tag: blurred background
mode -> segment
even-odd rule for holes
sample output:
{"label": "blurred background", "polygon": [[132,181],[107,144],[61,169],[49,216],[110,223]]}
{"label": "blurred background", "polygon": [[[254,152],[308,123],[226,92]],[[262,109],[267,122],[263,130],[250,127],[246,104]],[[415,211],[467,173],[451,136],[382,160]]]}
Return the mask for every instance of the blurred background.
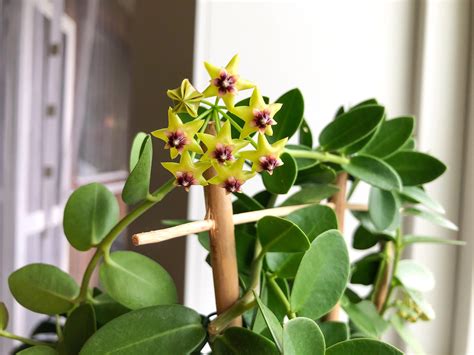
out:
{"label": "blurred background", "polygon": [[[80,279],[90,255],[69,249],[62,231],[62,211],[68,196],[74,188],[93,181],[103,183],[116,194],[125,214],[126,207],[119,197],[127,174],[129,146],[136,132],[152,130],[166,126],[168,101],[165,90],[177,87],[183,78],[188,78],[201,90],[207,86],[208,77],[201,63],[205,60],[223,67],[234,53],[241,53],[241,76],[259,84],[262,92],[273,100],[291,88],[299,87],[305,98],[305,116],[316,136],[341,104],[348,105],[373,97],[386,106],[389,117],[410,113],[417,116],[417,136],[421,149],[440,157],[449,167],[449,171],[437,182],[430,185],[430,192],[446,206],[448,217],[460,226],[460,233],[449,232],[419,221],[411,223],[405,227],[421,233],[468,241],[467,247],[459,248],[417,245],[409,253],[434,271],[438,286],[429,298],[437,313],[436,321],[416,325],[414,330],[428,354],[474,354],[474,171],[474,5],[468,0],[167,0],[0,0],[0,297],[11,311],[11,331],[27,335],[41,317],[26,311],[12,300],[7,285],[8,274],[27,263],[42,262],[58,265]],[[212,277],[203,252],[194,236],[134,249],[156,259],[172,274],[184,303],[204,313],[214,312]],[[194,187],[189,195],[179,190],[130,227],[116,242],[116,249],[132,248],[129,237],[134,233],[159,228],[162,218],[204,218],[202,190]],[[169,177],[156,163],[168,158],[159,143],[155,145],[155,186]],[[351,238],[354,222],[348,213],[347,239]],[[0,354],[6,354],[11,344],[0,339]],[[355,199],[365,202],[367,192],[361,189]],[[251,190],[261,187],[257,181],[245,187]]]}

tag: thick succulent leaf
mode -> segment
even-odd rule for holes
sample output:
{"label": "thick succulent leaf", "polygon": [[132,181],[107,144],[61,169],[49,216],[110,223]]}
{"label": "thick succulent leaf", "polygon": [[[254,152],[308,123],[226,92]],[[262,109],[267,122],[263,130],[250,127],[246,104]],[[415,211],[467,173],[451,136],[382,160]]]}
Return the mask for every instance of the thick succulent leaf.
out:
{"label": "thick succulent leaf", "polygon": [[347,324],[342,322],[334,321],[329,321],[318,324],[324,336],[326,347],[329,347],[340,342],[344,341],[349,339],[349,328]]}
{"label": "thick succulent leaf", "polygon": [[275,344],[265,337],[257,334],[245,328],[235,327],[230,327],[221,335],[217,336],[212,346],[213,354],[218,355],[250,355],[254,354],[265,355],[276,355],[280,354]]}
{"label": "thick succulent leaf", "polygon": [[300,252],[306,250],[311,246],[305,234],[297,225],[290,221],[279,217],[267,216],[258,221],[257,226],[257,234],[263,249],[266,252]]}
{"label": "thick succulent leaf", "polygon": [[257,294],[254,295],[256,299],[258,307],[269,330],[273,339],[277,346],[280,351],[284,350],[283,349],[283,330],[282,326],[280,322],[273,312],[264,304]]}
{"label": "thick succulent leaf", "polygon": [[295,182],[297,174],[297,168],[296,163],[294,159],[291,155],[287,153],[283,153],[280,158],[283,163],[283,165],[275,169],[271,175],[267,172],[262,172],[262,179],[265,186],[268,191],[275,194],[285,194],[288,192]]}
{"label": "thick succulent leaf", "polygon": [[348,315],[352,323],[364,334],[369,337],[378,338],[386,331],[388,324],[379,314],[373,303],[371,301],[365,300],[355,303],[351,303],[347,297],[343,297],[341,304],[343,308]]}
{"label": "thick succulent leaf", "polygon": [[395,276],[399,281],[405,288],[421,292],[426,292],[430,291],[434,288],[435,284],[435,280],[433,274],[423,265],[413,260],[405,259],[407,260],[401,260],[398,264]]}
{"label": "thick succulent leaf", "polygon": [[297,132],[303,120],[304,106],[304,100],[301,91],[295,88],[287,92],[275,101],[282,104],[281,108],[274,117],[274,120],[278,123],[273,128],[273,135],[268,137],[269,142],[274,142],[287,137],[290,138],[293,134]]}
{"label": "thick succulent leaf", "polygon": [[390,227],[396,220],[399,214],[399,203],[393,192],[379,189],[374,187],[372,187],[370,191],[369,198],[369,215],[376,228],[380,230],[384,230]]}
{"label": "thick succulent leaf", "polygon": [[284,325],[283,336],[283,353],[286,355],[302,355],[306,354],[319,355],[324,355],[326,346],[324,336],[316,322],[311,319],[302,317],[298,317],[290,320]]}
{"label": "thick succulent leaf", "polygon": [[360,354],[369,355],[402,355],[403,353],[399,350],[391,345],[377,340],[371,339],[366,339],[363,338],[359,339],[353,339],[338,343],[326,349],[326,355],[362,355]]}

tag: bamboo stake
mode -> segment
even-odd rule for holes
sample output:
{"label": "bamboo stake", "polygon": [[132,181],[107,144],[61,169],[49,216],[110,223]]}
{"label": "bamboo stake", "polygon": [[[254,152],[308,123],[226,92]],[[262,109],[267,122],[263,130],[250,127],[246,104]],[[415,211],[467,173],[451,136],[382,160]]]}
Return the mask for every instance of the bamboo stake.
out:
{"label": "bamboo stake", "polygon": [[[346,191],[347,183],[348,176],[346,172],[341,172],[337,177],[336,185],[338,186],[339,190],[330,198],[330,202],[332,202],[335,206],[335,212],[337,217],[339,229],[342,235],[344,231],[344,223],[345,211],[347,207],[346,195]],[[340,305],[338,302],[329,313],[324,317],[328,321],[338,321],[340,317]]]}

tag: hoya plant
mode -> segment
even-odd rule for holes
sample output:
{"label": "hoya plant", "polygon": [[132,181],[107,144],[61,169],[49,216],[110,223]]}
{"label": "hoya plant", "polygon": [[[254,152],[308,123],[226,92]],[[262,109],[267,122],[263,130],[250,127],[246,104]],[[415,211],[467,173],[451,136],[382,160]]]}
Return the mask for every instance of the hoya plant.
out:
{"label": "hoya plant", "polygon": [[[28,264],[10,275],[8,285],[15,300],[28,310],[49,316],[28,338],[8,332],[8,312],[2,302],[0,309],[0,336],[20,341],[23,345],[17,351],[22,354],[198,354],[211,351],[215,354],[279,354],[292,355],[401,354],[400,350],[382,340],[383,334],[393,328],[415,353],[423,351],[406,324],[434,320],[434,312],[424,295],[434,288],[434,278],[430,271],[415,260],[403,258],[405,249],[416,243],[460,244],[434,236],[406,234],[404,228],[406,218],[423,218],[450,229],[457,228],[444,217],[442,206],[427,194],[424,185],[440,177],[447,167],[437,159],[416,149],[413,116],[391,118],[384,106],[374,99],[338,109],[333,120],[315,138],[304,118],[303,96],[298,89],[289,90],[274,102],[263,95],[255,84],[242,78],[238,72],[239,57],[235,55],[224,68],[204,63],[211,80],[201,93],[186,78],[177,89],[167,91],[173,103],[168,110],[168,126],[149,133],[139,133],[133,143],[130,156],[130,173],[122,192],[122,198],[130,207],[128,214],[119,219],[119,208],[115,197],[105,186],[95,183],[79,187],[70,197],[64,210],[64,233],[71,246],[80,251],[95,250],[79,284],[69,275],[53,265]],[[175,188],[198,189],[204,187],[207,215],[200,221],[168,220],[166,229],[133,235],[134,244],[163,242],[167,239],[193,234],[209,252],[207,260],[213,272],[217,312],[207,315],[178,304],[176,287],[170,275],[158,262],[133,251],[110,251],[114,241],[133,221],[166,199]],[[352,238],[342,235],[345,210],[353,214],[359,224]],[[157,167],[152,167],[152,143],[169,151],[170,158]],[[242,192],[248,179],[262,179],[265,189],[251,196]],[[370,187],[367,204],[356,204],[351,201],[354,191],[362,186]],[[170,179],[160,187],[151,190],[154,176],[169,174]],[[350,261],[348,247],[368,252],[363,258]],[[97,268],[100,276],[100,287],[91,287],[91,276]],[[296,144],[287,143],[294,135]],[[243,93],[247,98],[236,100]]]}

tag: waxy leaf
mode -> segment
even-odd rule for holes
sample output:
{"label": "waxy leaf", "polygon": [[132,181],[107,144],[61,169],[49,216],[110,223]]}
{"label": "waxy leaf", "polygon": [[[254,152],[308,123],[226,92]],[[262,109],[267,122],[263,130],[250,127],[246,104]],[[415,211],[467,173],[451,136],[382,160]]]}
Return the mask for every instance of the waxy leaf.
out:
{"label": "waxy leaf", "polygon": [[304,119],[303,118],[299,131],[299,144],[312,148],[313,144],[313,139],[311,130],[306,120]]}
{"label": "waxy leaf", "polygon": [[245,328],[235,327],[230,327],[221,335],[217,336],[212,347],[214,355],[242,355],[246,354],[248,355],[252,354],[267,355],[276,355],[280,354],[275,344],[268,339]]}
{"label": "waxy leaf", "polygon": [[129,309],[112,299],[108,294],[102,293],[94,298],[94,302],[93,305],[97,322],[100,326],[105,324],[114,319],[130,311]]}
{"label": "waxy leaf", "polygon": [[135,138],[132,149],[130,166],[132,167],[132,163],[135,161],[137,148],[133,146],[141,144],[141,148],[139,151],[138,159],[134,165],[122,191],[122,198],[125,203],[130,204],[135,204],[145,199],[148,195],[151,175],[152,157],[153,150],[152,145],[151,137],[147,136],[144,141],[139,133]]}
{"label": "waxy leaf", "polygon": [[266,216],[258,221],[257,226],[257,234],[263,249],[266,252],[298,252],[307,250],[310,246],[308,239],[302,230],[294,223],[283,218],[271,216]]}
{"label": "waxy leaf", "polygon": [[304,354],[321,355],[325,355],[325,342],[323,334],[317,324],[312,319],[301,317],[300,317],[289,320],[284,326],[283,335],[283,353],[286,355],[300,355]]}
{"label": "waxy leaf", "polygon": [[261,175],[266,189],[271,192],[275,194],[286,194],[290,189],[293,185],[296,179],[297,173],[297,168],[296,163],[293,157],[287,153],[283,153],[280,158],[284,164],[274,170],[272,176],[267,172],[263,172]]}
{"label": "waxy leaf", "polygon": [[244,193],[234,193],[234,196],[236,196],[238,201],[242,204],[247,211],[255,211],[264,209],[264,208],[260,202],[249,196]]}
{"label": "waxy leaf", "polygon": [[49,346],[41,345],[37,345],[39,346],[34,346],[21,351],[16,354],[18,355],[57,355],[58,353],[55,349]]}
{"label": "waxy leaf", "polygon": [[24,307],[34,312],[51,315],[65,313],[73,308],[75,299],[79,293],[79,287],[71,276],[54,266],[46,264],[29,264],[17,270],[10,275],[8,281],[10,290],[15,299]]}
{"label": "waxy leaf", "polygon": [[333,185],[323,184],[310,184],[302,186],[301,190],[292,195],[286,200],[284,202],[281,206],[286,206],[302,204],[315,204],[335,194],[339,190],[337,186]]}
{"label": "waxy leaf", "polygon": [[101,328],[89,339],[79,355],[114,354],[189,354],[199,346],[206,336],[206,332],[201,323],[201,316],[194,311],[181,305],[163,305],[150,307],[130,312],[111,321]]}
{"label": "waxy leaf", "polygon": [[111,254],[100,267],[100,279],[107,293],[114,299],[121,304],[132,310],[155,305],[173,304],[177,302],[177,290],[171,277],[164,268],[150,258],[134,252],[128,251],[118,251]]}
{"label": "waxy leaf", "polygon": [[399,117],[383,122],[375,135],[366,146],[362,150],[365,154],[381,158],[389,156],[402,148],[406,142],[410,139],[414,129],[414,117]]}
{"label": "waxy leaf", "polygon": [[398,264],[395,276],[399,281],[405,288],[421,292],[426,292],[430,291],[434,288],[435,284],[435,280],[433,274],[423,265],[413,260],[401,260]]}
{"label": "waxy leaf", "polygon": [[138,132],[140,133],[137,133],[133,140],[130,153],[129,166],[129,171],[131,172],[135,167],[139,160],[140,156],[142,153],[144,146],[144,144],[149,137],[149,135],[143,132]]}
{"label": "waxy leaf", "polygon": [[367,300],[360,301],[359,303],[351,303],[347,297],[343,297],[341,304],[343,308],[349,316],[349,318],[359,330],[367,336],[375,338],[378,338],[387,330],[388,324],[379,314],[373,303]]}
{"label": "waxy leaf", "polygon": [[443,174],[447,167],[439,160],[427,154],[413,151],[400,151],[386,160],[386,162],[394,168],[402,179],[404,186],[411,186],[424,184],[434,180]]}
{"label": "waxy leaf", "polygon": [[295,183],[298,185],[310,183],[315,184],[326,184],[334,182],[336,178],[336,173],[334,169],[327,165],[323,164],[318,164],[306,169],[302,170],[298,170],[298,174]]}
{"label": "waxy leaf", "polygon": [[351,107],[351,110],[355,109],[362,106],[375,105],[379,104],[375,98],[371,98],[360,102],[357,104]]}
{"label": "waxy leaf", "polygon": [[332,321],[329,321],[318,324],[324,336],[326,347],[329,347],[335,344],[349,339],[349,328],[347,324],[342,322]]}
{"label": "waxy leaf", "polygon": [[380,263],[383,257],[381,253],[373,253],[375,254],[370,254],[357,261],[353,265],[353,269],[350,282],[353,284],[372,285],[375,281],[379,268]]}
{"label": "waxy leaf", "polygon": [[456,231],[458,230],[458,227],[452,222],[443,216],[435,212],[414,207],[403,208],[403,212],[408,215],[412,215],[413,216],[422,218],[428,221],[445,228]]}
{"label": "waxy leaf", "polygon": [[347,284],[349,273],[349,260],[347,248],[344,239],[338,231],[334,230],[329,230],[316,238],[312,243],[310,248],[305,254],[298,269],[295,279],[290,299],[291,309],[300,316],[304,316],[313,319],[317,319],[326,313],[335,305],[342,295]]}
{"label": "waxy leaf", "polygon": [[361,155],[352,157],[349,164],[343,165],[344,170],[353,176],[383,190],[400,190],[402,186],[400,178],[395,170],[389,165],[380,159],[373,157]]}
{"label": "waxy leaf", "polygon": [[70,316],[68,317],[63,331],[64,341],[63,345],[67,354],[78,354],[85,343],[97,330],[95,313],[91,304],[82,304],[72,312]]}
{"label": "waxy leaf", "polygon": [[254,293],[255,297],[259,308],[265,322],[270,332],[272,337],[276,344],[279,350],[282,351],[283,349],[283,331],[282,326],[280,322],[273,312],[265,305],[255,292]]}
{"label": "waxy leaf", "polygon": [[64,232],[70,244],[78,250],[85,251],[96,245],[98,245],[117,222],[119,217],[119,207],[116,199],[113,193],[108,190],[105,186],[97,183],[92,183],[80,187],[71,195],[65,207],[63,220]]}
{"label": "waxy leaf", "polygon": [[367,136],[375,129],[384,117],[384,107],[376,105],[369,105],[356,108],[342,114],[324,128],[319,137],[320,144],[324,150],[329,151],[343,148],[355,143]]}
{"label": "waxy leaf", "polygon": [[429,236],[413,235],[404,235],[403,237],[403,241],[404,245],[406,245],[418,243],[426,243],[439,244],[450,245],[461,246],[466,245],[465,241],[442,238]]}
{"label": "waxy leaf", "polygon": [[361,339],[353,339],[338,343],[326,349],[326,355],[393,355],[403,355],[403,353],[396,348],[391,345],[377,340],[360,338]]}
{"label": "waxy leaf", "polygon": [[399,204],[393,193],[394,192],[379,189],[374,187],[372,187],[370,191],[369,200],[369,214],[372,221],[377,229],[381,230],[385,230],[393,224],[399,213]]}
{"label": "waxy leaf", "polygon": [[4,303],[2,302],[0,302],[0,330],[3,330],[7,328],[9,320],[9,314],[7,309]]}
{"label": "waxy leaf", "polygon": [[300,264],[302,258],[304,254],[303,252],[299,253],[271,252],[266,254],[265,258],[266,258],[267,265],[272,272],[272,273],[281,278],[290,279],[294,278]]}
{"label": "waxy leaf", "polygon": [[404,186],[402,191],[399,193],[403,196],[405,196],[439,213],[445,214],[443,206],[438,202],[429,196],[422,188],[414,186]]}
{"label": "waxy leaf", "polygon": [[300,90],[295,88],[289,91],[276,100],[277,103],[283,104],[280,110],[275,114],[274,119],[277,123],[273,128],[273,135],[268,137],[268,142],[273,143],[286,137],[290,138],[299,128],[303,120],[304,106],[304,101]]}
{"label": "waxy leaf", "polygon": [[363,225],[359,225],[359,226],[354,233],[353,241],[352,245],[354,249],[363,250],[368,249],[372,247],[378,243],[384,237],[381,235],[373,233],[367,229]]}

